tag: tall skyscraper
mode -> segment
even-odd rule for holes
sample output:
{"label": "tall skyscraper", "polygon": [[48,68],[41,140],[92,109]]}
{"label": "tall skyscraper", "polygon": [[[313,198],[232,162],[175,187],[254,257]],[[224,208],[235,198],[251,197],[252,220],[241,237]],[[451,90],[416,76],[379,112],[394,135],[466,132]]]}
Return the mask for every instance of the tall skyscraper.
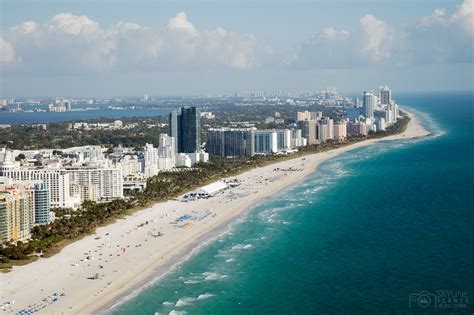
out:
{"label": "tall skyscraper", "polygon": [[373,117],[377,101],[377,99],[375,95],[371,92],[364,92],[363,95],[363,112],[365,117]]}
{"label": "tall skyscraper", "polygon": [[381,105],[386,105],[390,104],[391,100],[391,90],[387,87],[389,86],[385,86],[381,88],[380,89],[379,93],[380,95]]}
{"label": "tall skyscraper", "polygon": [[200,113],[195,106],[188,108],[181,108],[181,141],[180,152],[187,153],[193,153],[199,151],[201,145],[200,138]]}
{"label": "tall skyscraper", "polygon": [[200,111],[195,107],[185,107],[181,108],[181,112],[172,112],[169,116],[169,136],[176,138],[176,144],[177,152],[184,153],[193,153],[199,151],[201,143],[200,138]]}
{"label": "tall skyscraper", "polygon": [[181,115],[178,111],[174,111],[169,114],[169,120],[168,133],[170,137],[174,137],[175,139],[175,150],[178,154],[179,146],[180,132],[179,132],[181,128],[180,123],[181,125],[181,118],[180,120]]}

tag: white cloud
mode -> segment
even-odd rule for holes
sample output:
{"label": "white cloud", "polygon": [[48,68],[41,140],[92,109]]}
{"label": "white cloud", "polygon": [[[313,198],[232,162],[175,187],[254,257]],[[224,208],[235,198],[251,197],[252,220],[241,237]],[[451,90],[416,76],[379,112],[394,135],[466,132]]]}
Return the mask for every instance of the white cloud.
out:
{"label": "white cloud", "polygon": [[405,30],[405,39],[404,44],[406,53],[406,57],[410,62],[417,63],[461,63],[473,61],[474,41],[474,0],[464,0],[461,4],[457,6],[452,14],[448,14],[445,9],[441,8],[436,9],[430,16],[422,17],[419,22]]}
{"label": "white cloud", "polygon": [[288,53],[281,63],[302,69],[321,68],[349,68],[360,66],[388,64],[405,65],[411,64],[472,63],[474,58],[474,0],[464,0],[451,14],[444,8],[435,9],[431,15],[419,18],[415,23],[394,27],[372,15],[368,14],[360,18],[360,28],[350,32],[332,27],[325,28]]}
{"label": "white cloud", "polygon": [[364,16],[360,20],[362,31],[362,52],[368,56],[372,61],[377,62],[381,61],[390,57],[391,53],[393,36],[391,28],[383,21],[378,19],[372,15],[369,14]]}
{"label": "white cloud", "polygon": [[80,35],[95,35],[99,32],[102,32],[97,22],[90,19],[86,16],[77,16],[70,13],[60,13],[52,18],[48,25],[49,30],[53,32],[64,32],[65,34]]}
{"label": "white cloud", "polygon": [[35,21],[27,21],[18,26],[13,27],[11,30],[14,32],[18,32],[22,34],[29,34],[34,32],[37,30],[38,26]]}
{"label": "white cloud", "polygon": [[179,12],[176,16],[170,19],[168,23],[168,28],[173,31],[177,31],[186,33],[190,35],[194,36],[198,35],[198,32],[194,26],[191,22],[187,20],[187,16],[185,12]]}
{"label": "white cloud", "polygon": [[322,30],[321,34],[320,34],[322,38],[324,38],[328,40],[345,40],[349,38],[350,34],[349,32],[345,30],[341,30],[339,31],[332,27],[327,27]]}
{"label": "white cloud", "polygon": [[454,23],[459,23],[464,29],[467,33],[472,35],[474,32],[474,0],[464,0],[463,3],[457,6],[456,9],[451,18]]}
{"label": "white cloud", "polygon": [[285,63],[300,69],[322,68],[330,69],[343,68],[350,68],[370,64],[376,64],[391,57],[393,42],[393,29],[383,21],[378,19],[372,15],[365,15],[360,20],[360,28],[356,29],[352,32],[342,29],[339,30],[332,26],[324,28],[314,36],[305,41],[298,47],[296,51],[291,52],[284,62]]}
{"label": "white cloud", "polygon": [[473,0],[465,0],[451,12],[441,8],[409,25],[395,27],[370,14],[360,17],[359,26],[349,31],[332,26],[324,28],[294,48],[274,48],[259,42],[254,35],[235,32],[219,27],[212,29],[200,29],[191,22],[185,12],[179,12],[158,28],[152,28],[128,21],[120,21],[108,26],[101,25],[87,16],[81,16],[66,12],[60,13],[45,22],[27,21],[1,33],[2,63],[16,64],[14,71],[29,73],[99,73],[111,71],[159,71],[164,69],[183,70],[222,68],[245,70],[261,67],[291,67],[301,69],[319,69],[350,68],[369,65],[473,62],[474,17]]}
{"label": "white cloud", "polygon": [[231,32],[226,31],[223,27],[219,27],[214,30],[210,31],[204,33],[202,43],[208,58],[214,58],[220,64],[226,65],[236,69],[248,69],[255,66],[255,52],[257,44],[255,37],[252,35],[248,35]]}
{"label": "white cloud", "polygon": [[16,58],[15,54],[15,50],[13,48],[12,44],[0,37],[0,63],[10,63],[14,62]]}
{"label": "white cloud", "polygon": [[145,27],[136,23],[121,21],[109,27],[103,27],[87,16],[79,16],[69,13],[59,13],[44,23],[29,21],[8,30],[3,34],[6,42],[4,50],[8,50],[8,60],[12,52],[22,58],[22,69],[26,72],[37,72],[46,71],[51,72],[76,73],[99,72],[130,69],[167,69],[179,67],[183,68],[224,67],[239,69],[249,69],[257,65],[256,58],[257,42],[254,36],[228,31],[220,27],[213,30],[199,30],[188,20],[185,12],[180,12],[169,20],[165,27],[156,29]]}
{"label": "white cloud", "polygon": [[140,30],[141,28],[141,26],[140,25],[135,23],[121,21],[116,24],[116,29],[123,32]]}

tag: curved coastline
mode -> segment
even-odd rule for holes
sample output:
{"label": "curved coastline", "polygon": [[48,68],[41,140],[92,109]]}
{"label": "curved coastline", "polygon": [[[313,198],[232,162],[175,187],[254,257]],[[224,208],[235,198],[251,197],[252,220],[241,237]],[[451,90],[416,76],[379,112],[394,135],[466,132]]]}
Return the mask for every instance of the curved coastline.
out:
{"label": "curved coastline", "polygon": [[[121,220],[111,225],[98,229],[96,234],[70,245],[57,255],[47,259],[40,260],[29,265],[16,267],[12,272],[0,276],[0,281],[7,285],[8,289],[2,288],[1,300],[15,299],[21,307],[38,302],[49,292],[63,288],[67,295],[64,299],[45,308],[42,312],[53,313],[103,313],[122,303],[173,270],[203,247],[213,241],[242,219],[247,212],[260,201],[301,181],[315,170],[320,163],[348,151],[367,146],[380,141],[399,140],[422,137],[430,135],[417,121],[413,113],[406,110],[411,119],[405,131],[400,134],[378,139],[372,139],[329,151],[310,155],[280,162],[246,172],[237,176],[242,182],[242,186],[207,200],[198,201],[185,204],[175,201],[169,201],[138,212],[125,220]],[[109,255],[111,261],[106,263],[103,280],[87,280],[88,276],[97,269],[94,262],[76,265],[78,259],[84,257],[83,252],[96,248],[94,255]],[[204,214],[209,208],[216,216],[194,223],[192,227],[177,228],[168,222],[183,213]],[[166,235],[157,239],[148,237],[151,229],[158,229]],[[128,248],[117,254],[117,248],[130,244],[141,244],[138,249]],[[150,221],[150,227],[136,228],[144,221]],[[275,168],[286,169],[291,168],[302,171],[274,171]],[[103,240],[96,240],[94,236],[102,236]],[[37,281],[32,285],[31,281],[35,276]],[[99,244],[107,244],[96,249]],[[48,277],[48,272],[56,272]]]}

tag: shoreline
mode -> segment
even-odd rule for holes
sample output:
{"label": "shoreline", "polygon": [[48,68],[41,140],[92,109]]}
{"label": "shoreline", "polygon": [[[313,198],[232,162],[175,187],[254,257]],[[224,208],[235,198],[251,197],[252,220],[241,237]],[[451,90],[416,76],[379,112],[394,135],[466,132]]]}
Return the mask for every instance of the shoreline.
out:
{"label": "shoreline", "polygon": [[[332,150],[294,158],[247,171],[234,177],[241,180],[241,186],[227,190],[210,199],[184,203],[172,200],[156,204],[133,214],[108,226],[98,228],[95,235],[91,235],[68,246],[60,253],[49,258],[42,259],[24,266],[17,266],[9,273],[0,275],[0,281],[9,289],[1,288],[0,303],[16,299],[16,304],[7,310],[13,312],[39,302],[46,296],[56,291],[63,290],[66,295],[43,309],[40,313],[105,313],[163,277],[242,220],[253,207],[264,199],[301,181],[318,167],[320,163],[346,152],[382,141],[401,140],[428,136],[430,133],[420,126],[411,112],[404,110],[410,116],[410,121],[405,131],[399,134],[377,139],[370,139]],[[190,213],[203,219],[178,228],[169,222],[185,213]],[[96,280],[86,279],[95,273],[101,273],[100,278]],[[280,170],[276,172],[275,169],[301,168],[300,172]],[[158,230],[164,233],[163,237],[154,238],[153,233]]]}

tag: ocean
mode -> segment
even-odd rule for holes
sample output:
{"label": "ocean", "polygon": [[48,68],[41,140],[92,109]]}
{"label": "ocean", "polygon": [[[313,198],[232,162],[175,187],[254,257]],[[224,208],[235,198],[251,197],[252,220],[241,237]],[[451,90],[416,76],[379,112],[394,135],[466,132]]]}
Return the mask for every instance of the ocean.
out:
{"label": "ocean", "polygon": [[398,103],[414,110],[421,123],[434,134],[430,138],[380,143],[352,151],[325,162],[304,181],[255,206],[240,222],[167,275],[111,310],[112,314],[355,314],[435,313],[472,314],[474,310],[474,197],[473,93],[418,93],[396,95]]}

